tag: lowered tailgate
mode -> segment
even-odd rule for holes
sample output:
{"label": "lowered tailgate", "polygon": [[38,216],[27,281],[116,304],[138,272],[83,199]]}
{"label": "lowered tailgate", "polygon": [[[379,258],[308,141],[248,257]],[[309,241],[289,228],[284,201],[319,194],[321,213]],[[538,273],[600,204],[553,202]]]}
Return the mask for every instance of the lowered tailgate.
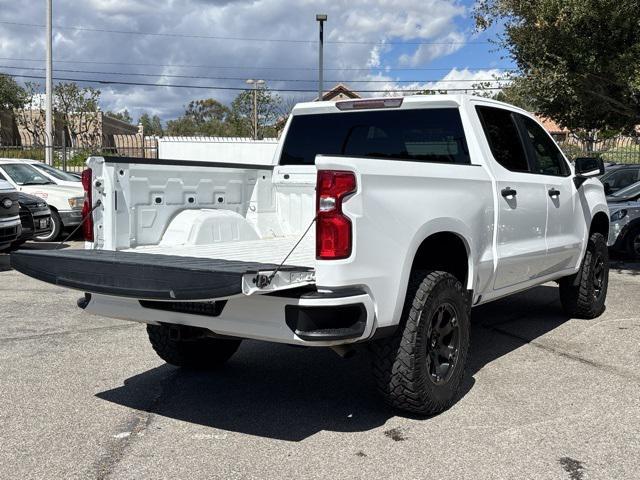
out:
{"label": "lowered tailgate", "polygon": [[264,293],[311,284],[314,280],[314,271],[311,267],[285,265],[278,269],[277,264],[232,260],[120,251],[96,250],[57,250],[53,251],[19,251],[11,254],[11,265],[14,269],[39,280],[57,285],[92,293],[151,300],[176,300],[191,301],[224,298],[241,294]]}

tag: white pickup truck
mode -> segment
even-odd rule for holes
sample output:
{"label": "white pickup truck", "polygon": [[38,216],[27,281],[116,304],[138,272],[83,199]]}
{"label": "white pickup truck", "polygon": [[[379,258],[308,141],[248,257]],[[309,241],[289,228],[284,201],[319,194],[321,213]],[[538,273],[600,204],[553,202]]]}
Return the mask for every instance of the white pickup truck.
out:
{"label": "white pickup truck", "polygon": [[125,158],[90,158],[84,175],[86,234],[92,242],[87,250],[27,251],[12,254],[12,267],[38,279],[86,292],[78,304],[89,313],[146,323],[151,344],[161,358],[174,365],[196,368],[217,367],[231,357],[245,338],[309,346],[329,347],[346,354],[357,343],[369,342],[379,389],[391,406],[426,415],[443,410],[455,401],[468,359],[470,308],[547,282],[558,281],[561,302],[568,316],[592,318],[604,312],[608,280],[607,239],[609,220],[602,184],[595,178],[604,168],[597,159],[581,159],[574,168],[531,114],[509,105],[478,97],[444,95],[305,103],[296,106],[285,128],[272,166]]}

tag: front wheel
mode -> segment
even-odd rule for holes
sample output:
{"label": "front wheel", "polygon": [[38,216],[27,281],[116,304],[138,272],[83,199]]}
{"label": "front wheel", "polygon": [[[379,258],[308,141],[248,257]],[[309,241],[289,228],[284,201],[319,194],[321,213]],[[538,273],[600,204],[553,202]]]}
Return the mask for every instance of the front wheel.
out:
{"label": "front wheel", "polygon": [[629,232],[627,240],[626,252],[629,258],[633,260],[640,260],[640,226],[637,226]]}
{"label": "front wheel", "polygon": [[373,342],[371,348],[373,359],[373,370],[379,390],[388,404],[401,410],[422,415],[435,414],[448,408],[456,401],[464,374],[470,342],[470,329],[469,306],[461,283],[451,274],[441,271],[415,271],[411,276],[401,323],[394,336]]}
{"label": "front wheel", "polygon": [[609,261],[607,244],[603,235],[599,233],[592,233],[589,239],[581,267],[577,274],[562,278],[559,283],[560,298],[563,309],[569,317],[574,318],[592,319],[602,314],[605,309],[605,303],[608,286],[609,272]]}
{"label": "front wheel", "polygon": [[51,231],[48,233],[34,237],[34,240],[42,242],[49,242],[57,240],[61,233],[63,229],[63,225],[61,219],[59,215],[55,210],[51,210]]}

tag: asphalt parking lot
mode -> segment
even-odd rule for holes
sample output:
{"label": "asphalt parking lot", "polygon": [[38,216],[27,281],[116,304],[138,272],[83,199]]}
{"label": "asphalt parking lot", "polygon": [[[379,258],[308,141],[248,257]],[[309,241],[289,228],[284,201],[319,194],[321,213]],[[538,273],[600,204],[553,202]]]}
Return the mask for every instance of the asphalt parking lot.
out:
{"label": "asphalt parking lot", "polygon": [[[382,406],[375,393],[365,353],[344,361],[329,350],[297,348],[247,341],[224,369],[215,373],[188,373],[164,364],[152,351],[142,325],[85,315],[75,306],[79,293],[41,283],[10,270],[7,255],[0,256],[1,319],[0,326],[0,478],[7,479],[271,478],[526,479],[638,479],[640,468],[640,264],[613,263],[606,314],[593,321],[567,319],[561,312],[555,285],[548,285],[473,310],[471,366],[462,399],[448,412],[426,419],[402,417]],[[29,248],[51,248],[47,244]]]}

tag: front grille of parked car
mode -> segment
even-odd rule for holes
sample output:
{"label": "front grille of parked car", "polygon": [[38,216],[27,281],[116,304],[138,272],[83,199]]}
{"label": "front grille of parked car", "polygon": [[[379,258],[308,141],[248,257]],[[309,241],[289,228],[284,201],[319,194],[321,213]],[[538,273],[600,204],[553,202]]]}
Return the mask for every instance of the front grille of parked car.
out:
{"label": "front grille of parked car", "polygon": [[19,213],[21,222],[23,229],[32,230],[34,227],[33,217],[29,209],[22,205],[21,204]]}
{"label": "front grille of parked car", "polygon": [[18,234],[18,226],[13,226],[11,227],[0,227],[0,243],[9,242],[15,240]]}

